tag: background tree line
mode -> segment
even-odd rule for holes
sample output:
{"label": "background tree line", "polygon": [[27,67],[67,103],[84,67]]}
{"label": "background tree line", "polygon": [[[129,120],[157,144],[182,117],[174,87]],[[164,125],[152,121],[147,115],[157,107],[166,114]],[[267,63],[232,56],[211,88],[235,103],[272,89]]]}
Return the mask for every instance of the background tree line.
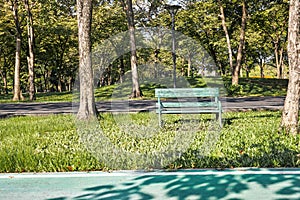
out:
{"label": "background tree line", "polygon": [[[54,1],[44,0],[6,0],[0,3],[0,59],[1,93],[12,92],[14,87],[19,87],[14,80],[15,74],[19,70],[20,91],[25,92],[70,91],[78,69],[78,33],[76,11],[76,0],[58,0]],[[281,78],[286,78],[287,54],[287,34],[289,5],[287,0],[264,1],[260,0],[250,1],[238,0],[232,1],[224,0],[220,1],[208,0],[194,1],[182,1],[184,6],[176,15],[176,29],[200,42],[214,60],[221,74],[232,75],[235,68],[237,75],[249,76],[250,71],[259,68],[261,77],[267,76],[265,69],[267,65],[276,69],[276,77]],[[122,1],[93,1],[92,38],[92,47],[99,44],[111,36],[128,30],[127,17],[122,5]],[[135,27],[171,27],[171,21],[169,13],[164,9],[165,1],[149,0],[135,0],[133,4]],[[122,80],[122,75],[131,67],[130,54],[124,55],[107,67],[99,80],[99,86],[110,85]],[[150,51],[137,50],[138,64],[146,61],[155,62],[159,61],[171,65],[171,55],[167,52],[162,52],[154,49]],[[179,57],[177,61],[178,72],[186,76],[199,73],[197,66],[189,66],[188,60],[183,60]],[[20,58],[19,68],[17,70],[16,53],[18,49],[17,40],[20,40],[19,51]],[[23,95],[17,95],[16,100],[20,99]],[[240,35],[244,28],[244,36]]]}

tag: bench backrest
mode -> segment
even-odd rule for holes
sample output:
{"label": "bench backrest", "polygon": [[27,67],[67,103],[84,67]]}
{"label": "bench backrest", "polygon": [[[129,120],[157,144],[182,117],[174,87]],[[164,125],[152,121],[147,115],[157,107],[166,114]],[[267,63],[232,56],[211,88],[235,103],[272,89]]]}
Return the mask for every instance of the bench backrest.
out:
{"label": "bench backrest", "polygon": [[180,98],[189,97],[193,98],[200,97],[219,97],[219,88],[163,88],[159,89],[155,89],[155,97],[162,98]]}

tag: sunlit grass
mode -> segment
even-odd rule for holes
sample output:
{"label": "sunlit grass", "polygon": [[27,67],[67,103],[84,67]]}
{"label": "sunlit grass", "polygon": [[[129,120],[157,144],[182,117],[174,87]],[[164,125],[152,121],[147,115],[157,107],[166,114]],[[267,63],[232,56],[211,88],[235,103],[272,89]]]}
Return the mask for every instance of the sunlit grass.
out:
{"label": "sunlit grass", "polygon": [[[47,93],[36,93],[36,100],[33,101],[35,102],[71,102],[73,98],[73,93],[71,92],[49,92]],[[11,103],[15,101],[12,101],[13,96],[10,92],[10,94],[0,94],[0,103]],[[28,93],[25,93],[23,94],[24,100],[18,101],[21,102],[30,102]]]}
{"label": "sunlit grass", "polygon": [[0,120],[0,172],[13,172],[34,171],[38,171],[42,172],[47,171],[64,171],[102,169],[102,166],[86,151],[84,146],[81,143],[75,128],[73,115],[52,115],[50,116],[22,117],[9,118]]}
{"label": "sunlit grass", "polygon": [[227,94],[231,96],[285,96],[286,94],[288,84],[288,80],[286,79],[258,78],[241,78],[239,79],[240,89],[235,93],[231,94],[230,87],[231,89],[231,78],[224,78],[224,80],[225,86],[227,90]]}
{"label": "sunlit grass", "polygon": [[[281,112],[246,112],[236,113],[224,113],[224,127],[221,132],[217,132],[210,135],[206,128],[206,124],[212,122],[209,115],[205,115],[199,123],[196,133],[188,148],[181,156],[164,167],[169,168],[214,168],[247,167],[300,167],[299,154],[300,150],[299,146],[300,136],[289,136],[278,132]],[[99,161],[99,155],[92,154],[86,149],[91,147],[83,143],[77,130],[75,120],[72,115],[51,115],[45,116],[14,117],[0,120],[0,172],[49,171],[79,171],[108,169],[111,165]],[[187,116],[173,115],[165,115],[166,123],[162,129],[158,128],[157,116],[153,113],[138,113],[121,115],[103,114],[100,123],[102,129],[113,144],[130,152],[154,152],[168,144],[177,133],[183,133],[183,137],[188,136],[182,131],[190,128],[179,129],[186,121]],[[206,137],[213,137],[218,140],[212,145],[204,142]],[[127,164],[126,169],[135,169],[138,163],[131,166]],[[211,147],[204,155],[202,150],[206,147]]]}

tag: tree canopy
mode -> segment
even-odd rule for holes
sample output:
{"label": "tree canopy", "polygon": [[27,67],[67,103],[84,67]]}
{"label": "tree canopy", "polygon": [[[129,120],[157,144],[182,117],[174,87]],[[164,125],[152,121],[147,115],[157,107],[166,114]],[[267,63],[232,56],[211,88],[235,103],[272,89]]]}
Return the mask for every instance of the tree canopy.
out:
{"label": "tree canopy", "polygon": [[[242,22],[242,0],[229,1],[221,0],[224,11],[225,21],[231,46],[233,67],[237,64],[239,45],[241,51],[239,76],[246,76],[253,75],[263,77],[274,76],[281,78],[287,78],[287,69],[288,63],[287,54],[288,0],[266,1],[259,0],[251,1],[245,1],[247,6],[247,12],[245,24],[245,38],[244,45],[240,46],[240,34]],[[79,64],[78,55],[78,41],[76,15],[76,3],[72,0],[63,1],[59,0],[55,1],[43,0],[32,1],[28,0],[31,10],[35,37],[34,46],[35,59],[34,80],[36,92],[59,91],[68,91],[72,89]],[[213,59],[221,74],[226,75],[231,75],[232,70],[230,66],[226,36],[223,29],[219,5],[214,0],[189,1],[182,1],[182,7],[176,15],[175,26],[176,30],[192,38],[201,44]],[[0,92],[5,93],[13,91],[16,43],[15,37],[17,33],[11,6],[12,0],[0,3]],[[123,9],[120,1],[93,1],[93,14],[91,34],[93,47],[110,37],[124,31],[128,30],[126,14]],[[135,0],[132,5],[135,16],[136,28],[145,27],[163,27],[171,29],[171,21],[169,13],[164,9],[164,1],[148,0],[149,1]],[[27,12],[21,0],[18,5],[19,17],[22,41],[20,59],[20,90],[27,93],[30,89],[29,80],[27,56],[29,52],[27,36]],[[130,64],[130,55],[126,54],[114,61],[99,78],[99,86],[113,84],[122,80],[122,74],[131,69]],[[171,68],[171,55],[165,52],[154,49],[146,51],[137,50],[138,65],[144,62],[163,62]],[[196,75],[202,70],[197,66],[190,66],[188,61],[178,56],[177,63],[177,71],[185,76]]]}

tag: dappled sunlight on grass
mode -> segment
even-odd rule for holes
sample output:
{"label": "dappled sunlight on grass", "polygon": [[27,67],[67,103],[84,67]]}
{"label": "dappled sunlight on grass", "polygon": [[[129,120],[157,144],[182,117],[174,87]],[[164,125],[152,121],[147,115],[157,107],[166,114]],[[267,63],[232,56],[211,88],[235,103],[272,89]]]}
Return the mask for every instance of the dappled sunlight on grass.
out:
{"label": "dappled sunlight on grass", "polygon": [[[73,93],[71,92],[50,92],[46,93],[36,93],[36,100],[33,102],[71,102],[73,97]],[[0,103],[11,103],[15,101],[12,101],[13,95],[11,94],[0,94]],[[29,101],[29,97],[28,93],[24,93],[23,95],[25,99],[18,102],[30,102],[32,101]]]}
{"label": "dappled sunlight on grass", "polygon": [[288,84],[288,80],[286,79],[275,79],[267,78],[269,79],[259,78],[240,78],[239,81],[240,87],[239,91],[238,91],[231,93],[230,89],[231,85],[231,79],[229,78],[224,78],[225,87],[226,87],[230,96],[285,96],[286,94]]}
{"label": "dappled sunlight on grass", "polygon": [[[209,125],[214,119],[209,115],[194,115],[190,118],[185,115],[165,115],[165,127],[159,129],[156,113],[118,114],[103,114],[99,124],[106,138],[110,138],[110,145],[113,144],[127,152],[136,155],[146,152],[159,152],[163,146],[168,146],[173,139],[183,144],[186,139],[189,145],[183,152],[179,154],[177,159],[165,165],[165,168],[175,169],[180,168],[220,168],[243,167],[300,167],[300,161],[298,156],[300,151],[299,146],[300,136],[291,136],[278,133],[281,112],[262,111],[264,112],[234,112],[224,113],[224,128],[219,132],[212,132],[208,130]],[[0,172],[45,171],[99,170],[111,168],[109,164],[101,162],[98,156],[86,150],[91,147],[83,141],[78,134],[78,128],[72,115],[52,115],[48,116],[14,117],[0,120]],[[134,169],[138,166],[145,166],[133,157],[132,164],[127,165],[125,169]],[[189,130],[193,131],[196,126],[196,132],[189,137]],[[215,143],[210,144],[211,139],[216,139]],[[181,151],[179,145],[175,152]],[[190,129],[193,123],[194,128]],[[91,135],[96,139],[96,135]]]}
{"label": "dappled sunlight on grass", "polygon": [[96,88],[95,93],[95,99],[96,101],[105,100],[111,99],[112,95],[112,94],[114,90],[117,86],[118,85],[109,85],[111,86],[107,86]]}

